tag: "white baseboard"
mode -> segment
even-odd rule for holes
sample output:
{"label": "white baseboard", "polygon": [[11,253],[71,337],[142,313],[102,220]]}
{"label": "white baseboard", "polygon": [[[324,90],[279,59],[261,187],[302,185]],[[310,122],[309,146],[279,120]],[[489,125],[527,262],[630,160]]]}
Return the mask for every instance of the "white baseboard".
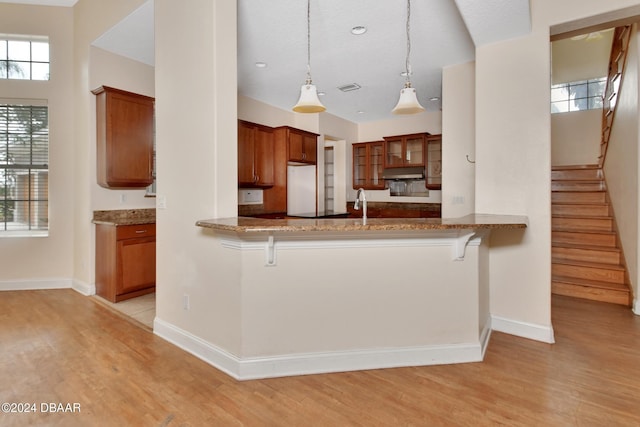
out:
{"label": "white baseboard", "polygon": [[326,353],[296,354],[242,359],[175,326],[156,317],[154,321],[154,333],[159,336],[217,368],[238,380],[245,380],[289,376],[372,369],[477,362],[481,361],[491,332],[488,328],[483,332],[480,342],[476,343],[448,345],[439,345],[405,348],[377,349],[354,351],[338,351]]}
{"label": "white baseboard", "polygon": [[90,284],[77,280],[74,279],[71,287],[76,291],[82,294],[83,295],[88,296],[95,295],[96,291],[95,284]]}
{"label": "white baseboard", "polygon": [[552,327],[512,320],[496,316],[492,316],[491,323],[492,330],[525,338],[548,343],[555,343],[553,328]]}
{"label": "white baseboard", "polygon": [[634,301],[633,308],[632,310],[634,314],[639,315],[640,315],[640,299],[636,298]]}
{"label": "white baseboard", "polygon": [[61,289],[72,288],[72,279],[60,278],[53,279],[40,279],[28,280],[6,281],[0,281],[0,291],[32,290],[57,289]]}

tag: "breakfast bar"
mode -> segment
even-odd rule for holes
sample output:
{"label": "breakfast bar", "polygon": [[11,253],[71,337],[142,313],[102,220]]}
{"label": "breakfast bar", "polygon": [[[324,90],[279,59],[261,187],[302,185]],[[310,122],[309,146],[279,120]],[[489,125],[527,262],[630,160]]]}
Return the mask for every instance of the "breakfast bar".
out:
{"label": "breakfast bar", "polygon": [[[211,253],[228,269],[223,276],[232,280],[226,287],[236,291],[242,354],[231,354],[211,348],[211,362],[237,379],[246,379],[365,369],[481,361],[490,338],[491,320],[489,301],[490,279],[489,236],[495,230],[524,234],[527,226],[527,217],[476,214],[458,218],[374,218],[268,219],[240,217],[196,221],[202,232],[211,237]],[[160,328],[156,332],[171,339],[171,333]]]}

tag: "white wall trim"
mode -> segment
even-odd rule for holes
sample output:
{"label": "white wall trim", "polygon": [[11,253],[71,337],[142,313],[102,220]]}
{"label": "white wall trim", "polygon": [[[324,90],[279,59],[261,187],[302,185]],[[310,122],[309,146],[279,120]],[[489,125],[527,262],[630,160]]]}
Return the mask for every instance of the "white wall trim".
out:
{"label": "white wall trim", "polygon": [[154,321],[154,333],[164,339],[217,368],[238,380],[245,380],[289,376],[372,369],[474,362],[482,361],[490,337],[489,322],[483,332],[481,342],[450,345],[434,345],[417,347],[373,349],[354,351],[339,351],[323,353],[297,354],[242,359],[175,326],[156,317]]}
{"label": "white wall trim", "polygon": [[491,319],[492,330],[547,343],[553,343],[555,342],[553,329],[552,326],[546,326],[508,319],[492,315]]}
{"label": "white wall trim", "polygon": [[4,281],[0,282],[0,291],[34,290],[55,289],[61,289],[72,288],[72,279],[66,278],[54,278],[50,279],[38,279],[26,280]]}
{"label": "white wall trim", "polygon": [[634,301],[632,312],[635,314],[640,316],[640,299],[636,298]]}
{"label": "white wall trim", "polygon": [[96,291],[95,284],[90,284],[74,279],[72,282],[72,289],[82,294],[83,295],[88,296],[95,295]]}

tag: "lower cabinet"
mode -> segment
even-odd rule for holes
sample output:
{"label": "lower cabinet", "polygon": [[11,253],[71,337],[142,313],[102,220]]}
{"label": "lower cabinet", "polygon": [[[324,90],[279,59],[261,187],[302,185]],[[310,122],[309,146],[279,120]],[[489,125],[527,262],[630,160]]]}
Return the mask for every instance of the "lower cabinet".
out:
{"label": "lower cabinet", "polygon": [[116,302],[153,292],[155,291],[156,249],[155,224],[124,225],[96,224],[96,294],[112,302]]}

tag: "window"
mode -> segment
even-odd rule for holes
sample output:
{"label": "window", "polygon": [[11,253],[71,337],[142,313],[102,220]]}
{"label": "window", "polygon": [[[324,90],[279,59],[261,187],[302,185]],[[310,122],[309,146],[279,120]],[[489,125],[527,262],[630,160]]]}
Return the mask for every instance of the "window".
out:
{"label": "window", "polygon": [[579,111],[591,109],[601,109],[603,105],[603,95],[606,88],[606,77],[600,78],[560,84],[552,85],[551,90],[551,113],[557,113]]}
{"label": "window", "polygon": [[0,78],[5,79],[38,80],[49,80],[49,45],[47,37],[27,36],[16,36],[0,35]]}
{"label": "window", "polygon": [[13,99],[11,103],[0,101],[0,235],[48,235],[48,147],[49,143],[48,128],[48,108],[43,102],[33,101],[17,102]]}

